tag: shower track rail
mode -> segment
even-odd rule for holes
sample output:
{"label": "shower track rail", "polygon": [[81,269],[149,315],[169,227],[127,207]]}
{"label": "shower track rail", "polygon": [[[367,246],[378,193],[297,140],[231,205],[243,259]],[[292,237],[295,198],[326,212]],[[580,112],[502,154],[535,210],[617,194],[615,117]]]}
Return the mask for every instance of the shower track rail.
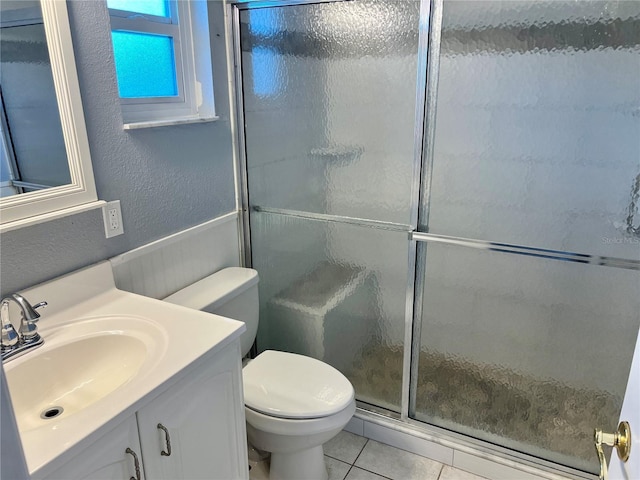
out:
{"label": "shower track rail", "polygon": [[396,231],[411,233],[412,229],[410,225],[390,222],[353,217],[329,214],[324,214],[285,209],[273,208],[257,206],[252,206],[252,210],[256,212],[273,214],[307,219],[346,224],[350,224],[359,226]]}
{"label": "shower track rail", "polygon": [[640,261],[638,260],[610,257],[587,254],[569,252],[503,243],[426,233],[418,232],[411,232],[411,239],[420,242],[426,242],[441,243],[484,250],[530,256],[541,258],[579,263],[593,265],[627,269],[634,270],[640,270]]}
{"label": "shower track rail", "polygon": [[442,235],[423,232],[413,231],[410,225],[404,224],[345,216],[257,206],[253,206],[252,210],[256,212],[307,219],[312,220],[354,225],[364,227],[401,232],[406,232],[411,240],[418,242],[431,242],[490,251],[528,256],[547,259],[591,265],[626,269],[640,271],[640,260],[629,259],[581,253],[563,251],[469,238]]}

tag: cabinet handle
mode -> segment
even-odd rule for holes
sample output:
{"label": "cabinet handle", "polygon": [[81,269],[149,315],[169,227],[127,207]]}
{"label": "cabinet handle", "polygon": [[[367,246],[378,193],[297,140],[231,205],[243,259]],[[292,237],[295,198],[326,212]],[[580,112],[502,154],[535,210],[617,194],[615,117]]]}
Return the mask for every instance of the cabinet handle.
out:
{"label": "cabinet handle", "polygon": [[157,428],[163,431],[165,435],[165,439],[167,448],[167,451],[162,450],[161,452],[161,456],[170,456],[171,454],[171,447],[170,436],[167,428],[160,423],[157,426]]}
{"label": "cabinet handle", "polygon": [[134,459],[135,472],[136,476],[137,477],[130,477],[130,480],[141,480],[140,467],[139,461],[137,456],[135,452],[130,448],[129,447],[124,451],[128,454],[132,455]]}

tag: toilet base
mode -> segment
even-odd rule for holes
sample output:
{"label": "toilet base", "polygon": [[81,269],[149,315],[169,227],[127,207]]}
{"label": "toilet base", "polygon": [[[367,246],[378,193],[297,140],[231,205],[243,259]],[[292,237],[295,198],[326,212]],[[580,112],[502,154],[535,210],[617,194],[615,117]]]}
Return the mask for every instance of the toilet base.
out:
{"label": "toilet base", "polygon": [[328,474],[324,458],[324,454],[322,445],[291,453],[280,453],[272,452],[269,479],[272,480],[328,480]]}

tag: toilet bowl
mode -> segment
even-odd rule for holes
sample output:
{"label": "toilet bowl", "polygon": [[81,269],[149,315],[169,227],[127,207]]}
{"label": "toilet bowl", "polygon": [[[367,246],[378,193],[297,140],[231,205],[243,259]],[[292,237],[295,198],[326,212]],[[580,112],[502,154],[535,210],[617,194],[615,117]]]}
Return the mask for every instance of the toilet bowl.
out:
{"label": "toilet bowl", "polygon": [[355,412],[355,401],[339,413],[329,417],[323,417],[318,419],[292,420],[267,416],[246,408],[247,432],[250,443],[259,449],[271,452],[270,479],[311,479],[326,480],[328,476],[324,460],[324,453],[322,445],[335,436],[341,431]]}
{"label": "toilet bowl", "polygon": [[[328,476],[324,461],[323,444],[332,438],[343,429],[355,412],[355,396],[353,387],[347,378],[334,368],[313,358],[286,352],[266,350],[249,362],[243,369],[243,381],[248,441],[257,448],[271,453],[270,480],[326,480]],[[224,316],[245,322],[248,329],[241,338],[242,356],[247,354],[255,338],[258,321],[258,276],[255,270],[235,267],[222,270],[167,297],[165,301]]]}
{"label": "toilet bowl", "polygon": [[346,424],[355,412],[354,388],[345,377],[331,366],[312,358],[290,353],[266,350],[244,368],[243,377],[248,438],[251,444],[260,449],[271,452],[270,479],[312,479],[325,480],[327,476],[322,445],[336,435]]}

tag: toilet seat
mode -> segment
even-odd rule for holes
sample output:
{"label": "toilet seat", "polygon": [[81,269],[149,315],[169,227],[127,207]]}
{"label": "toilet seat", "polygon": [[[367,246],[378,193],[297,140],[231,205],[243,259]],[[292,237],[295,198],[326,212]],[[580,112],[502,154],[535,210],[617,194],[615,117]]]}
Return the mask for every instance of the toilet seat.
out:
{"label": "toilet seat", "polygon": [[[245,416],[248,425],[263,432],[267,432],[271,435],[281,435],[287,437],[295,437],[303,436],[308,438],[328,432],[336,429],[341,430],[345,424],[349,421],[355,412],[356,406],[355,400],[348,404],[344,409],[335,414],[326,417],[302,419],[292,419],[276,417],[258,412],[245,406]],[[300,447],[303,441],[298,438],[296,447]]]}
{"label": "toilet seat", "polygon": [[262,414],[283,419],[310,419],[327,417],[342,411],[354,401],[354,390],[348,379],[336,369],[327,364],[313,358],[286,352],[268,350],[261,353],[243,369],[244,397],[246,407]]}

